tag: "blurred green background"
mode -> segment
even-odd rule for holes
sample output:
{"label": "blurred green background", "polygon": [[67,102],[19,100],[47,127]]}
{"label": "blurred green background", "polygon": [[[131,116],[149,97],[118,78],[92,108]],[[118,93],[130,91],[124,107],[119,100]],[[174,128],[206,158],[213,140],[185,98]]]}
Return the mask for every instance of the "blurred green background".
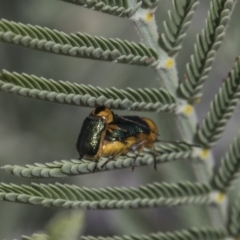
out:
{"label": "blurred green background", "polygon": [[[0,92],[0,165],[13,164],[19,165],[37,162],[49,162],[56,160],[77,158],[78,156],[75,145],[83,119],[90,113],[90,108],[63,105],[34,100]],[[88,60],[55,55],[6,44],[0,42],[0,67],[9,71],[23,72],[57,80],[62,80],[104,87],[114,86],[118,88],[158,87],[159,84],[153,69],[143,67]],[[77,31],[108,38],[118,38],[139,42],[133,23],[126,19],[119,18],[82,8],[65,2],[44,0],[40,1],[26,0],[9,2],[1,0],[0,14],[2,18],[27,24],[38,25],[70,33]],[[100,235],[104,236],[116,234],[146,233],[156,231],[180,230],[185,227],[204,226],[208,223],[201,206],[181,206],[183,207],[134,210],[94,210],[86,212],[86,222],[83,234],[88,235]],[[79,186],[92,187],[121,186],[137,186],[155,181],[164,181],[173,182],[190,179],[192,175],[189,161],[159,165],[158,170],[154,171],[152,167],[136,168],[133,174],[129,169],[92,174],[64,179],[44,180],[32,180],[38,183],[59,182],[72,183]],[[7,202],[0,202],[0,239],[7,239],[18,238],[22,234],[29,235],[44,228],[45,223],[60,209],[52,209]],[[222,46],[218,53],[207,83],[204,88],[203,98],[196,108],[199,119],[203,118],[208,110],[210,102],[232,66],[240,48],[239,41],[240,34],[239,17],[240,5],[237,4]],[[177,58],[177,63],[180,80],[185,72],[185,65],[192,51],[196,35],[203,27],[210,1],[201,1],[181,50]],[[218,162],[235,134],[239,124],[240,111],[237,109],[221,139],[213,150],[216,161]],[[171,6],[171,0],[161,0],[156,14],[160,33],[163,29],[162,24]],[[7,183],[29,184],[31,180],[27,179],[20,179],[1,170],[0,181]],[[161,115],[152,113],[147,115],[157,122]],[[133,112],[143,117],[146,113]],[[120,114],[126,114],[122,110]]]}

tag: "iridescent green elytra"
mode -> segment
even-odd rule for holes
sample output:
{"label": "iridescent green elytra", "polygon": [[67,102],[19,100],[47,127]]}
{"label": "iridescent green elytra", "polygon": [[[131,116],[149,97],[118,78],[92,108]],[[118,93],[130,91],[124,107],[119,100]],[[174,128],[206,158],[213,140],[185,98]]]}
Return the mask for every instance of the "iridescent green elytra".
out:
{"label": "iridescent green elytra", "polygon": [[105,131],[107,125],[101,117],[95,116],[91,116],[90,114],[84,121],[78,139],[76,146],[77,144],[77,149],[81,158],[84,156],[93,157],[96,155],[100,146],[102,135]]}
{"label": "iridescent green elytra", "polygon": [[95,159],[100,157],[101,153],[100,148],[101,150],[102,142],[106,133],[107,127],[109,123],[113,121],[113,117],[114,115],[112,111],[108,108],[103,107],[99,107],[95,109],[94,109],[90,114],[84,121],[78,138],[76,146],[79,153],[80,159],[83,157],[86,157]]}

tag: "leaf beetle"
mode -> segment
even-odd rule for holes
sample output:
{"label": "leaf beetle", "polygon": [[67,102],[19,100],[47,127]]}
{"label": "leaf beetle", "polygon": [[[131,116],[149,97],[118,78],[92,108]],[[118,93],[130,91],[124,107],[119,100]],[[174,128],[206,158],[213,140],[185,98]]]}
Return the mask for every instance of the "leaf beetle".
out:
{"label": "leaf beetle", "polygon": [[[158,130],[156,124],[151,119],[138,117],[139,116],[119,116],[115,114],[107,107],[101,106],[93,110],[88,117],[84,120],[76,145],[80,157],[79,159],[84,157],[93,161],[97,161],[101,157],[110,157],[101,167],[102,168],[111,160],[121,155],[125,155],[130,151],[136,151],[140,153],[144,147],[153,149],[154,155],[154,168],[156,169],[155,149],[153,144],[156,140],[158,135]],[[135,158],[132,164],[132,171],[134,168]]]}

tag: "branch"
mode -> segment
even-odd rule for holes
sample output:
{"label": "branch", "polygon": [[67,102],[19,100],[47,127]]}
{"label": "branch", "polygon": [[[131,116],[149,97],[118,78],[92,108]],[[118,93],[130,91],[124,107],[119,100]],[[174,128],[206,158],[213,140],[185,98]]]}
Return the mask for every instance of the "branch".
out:
{"label": "branch", "polygon": [[[154,10],[148,9],[144,11],[140,8],[132,18],[135,22],[139,34],[143,41],[148,47],[152,47],[158,51],[159,61],[158,66],[156,70],[161,86],[163,86],[170,92],[175,96],[179,96],[178,92],[179,86],[179,80],[176,66],[174,58],[169,57],[165,50],[159,47],[158,40],[158,34],[157,27],[154,14]],[[188,139],[188,141],[193,141],[196,131],[197,121],[197,117],[193,107],[189,106],[190,111],[185,111],[189,113],[184,117],[178,114],[174,115],[173,119],[170,123],[168,118],[161,118],[160,121],[163,126],[169,126],[170,130],[172,126],[175,126],[173,131],[162,131],[163,136],[169,139]],[[192,165],[193,170],[198,181],[203,182],[208,182],[212,174],[212,167],[213,159],[212,154],[209,150],[206,158],[205,156],[205,161],[196,165],[195,162]],[[208,220],[210,219],[212,226],[216,227],[223,226],[225,221],[224,216],[220,213],[225,211],[223,209],[214,211],[208,207]],[[219,207],[222,208],[222,205]]]}
{"label": "branch", "polygon": [[157,183],[150,184],[136,188],[117,188],[119,187],[109,188],[111,187],[97,189],[93,188],[81,188],[74,185],[62,184],[58,183],[49,185],[32,183],[31,185],[32,186],[0,183],[0,200],[5,201],[22,203],[47,207],[93,209],[109,209],[150,208],[164,205],[171,206],[186,204],[209,204],[211,199],[210,197],[211,189],[209,185],[205,184],[186,182],[180,182],[175,184],[161,183],[163,184]]}
{"label": "branch", "polygon": [[210,9],[208,13],[208,17],[206,22],[206,26],[202,33],[197,36],[197,41],[194,47],[194,53],[191,57],[190,61],[187,65],[186,74],[186,78],[179,88],[181,95],[185,98],[192,102],[194,102],[199,99],[202,95],[201,91],[205,81],[212,67],[216,52],[219,48],[222,42],[223,38],[225,34],[226,28],[229,21],[234,4],[237,1],[233,0],[212,0],[210,5]]}
{"label": "branch", "polygon": [[229,74],[228,78],[224,82],[218,93],[214,98],[210,106],[210,109],[206,117],[202,122],[202,128],[197,131],[197,137],[201,144],[207,147],[211,147],[211,146],[215,145],[216,141],[221,137],[222,133],[225,129],[225,127],[229,120],[239,101],[240,95],[240,56],[238,56],[236,60],[233,68]]}
{"label": "branch", "polygon": [[108,39],[101,37],[94,37],[87,34],[79,33],[69,35],[63,32],[37,26],[33,26],[29,24],[26,25],[2,19],[0,22],[0,41],[26,47],[57,54],[65,55],[75,57],[79,57],[97,60],[110,61],[121,63],[155,67],[158,63],[158,55],[152,48],[148,48],[142,44],[137,44],[133,42],[125,41],[118,39]]}
{"label": "branch", "polygon": [[129,88],[125,90],[121,89],[117,89],[113,87],[104,89],[99,87],[68,82],[69,81],[57,81],[50,79],[46,79],[42,77],[37,77],[33,75],[21,74],[14,72],[13,73],[3,70],[0,74],[0,90],[3,91],[16,94],[23,96],[46,101],[65,104],[95,107],[104,105],[105,106],[114,109],[122,109],[144,111],[154,111],[175,112],[177,108],[176,99],[164,89],[140,89],[136,90]]}
{"label": "branch", "polygon": [[164,21],[164,25],[165,33],[160,34],[159,43],[160,47],[164,49],[168,54],[169,56],[173,56],[176,55],[181,48],[182,47],[181,45],[186,35],[186,31],[187,31],[194,13],[200,1],[196,0],[188,0],[182,1],[176,0],[172,0],[172,3],[173,7],[172,11],[168,11],[168,20]]}
{"label": "branch", "polygon": [[[87,160],[70,160],[55,161],[52,163],[48,163],[44,164],[36,163],[33,165],[28,164],[24,166],[13,165],[7,165],[1,168],[12,174],[20,177],[33,178],[39,178],[62,177],[78,175],[92,173],[97,165],[98,169],[95,172],[126,168],[131,168],[133,160],[137,157],[135,153],[130,153],[125,156],[120,157],[115,160],[109,161],[101,171],[99,169],[107,159],[100,159],[99,163]],[[188,146],[185,144],[163,144],[165,145],[156,144],[155,146],[157,155],[156,159],[157,163],[163,163],[172,161],[177,160],[189,159],[196,158],[198,152],[195,148]],[[136,159],[135,166],[153,165],[154,161],[154,157],[150,149],[144,149],[142,153]]]}

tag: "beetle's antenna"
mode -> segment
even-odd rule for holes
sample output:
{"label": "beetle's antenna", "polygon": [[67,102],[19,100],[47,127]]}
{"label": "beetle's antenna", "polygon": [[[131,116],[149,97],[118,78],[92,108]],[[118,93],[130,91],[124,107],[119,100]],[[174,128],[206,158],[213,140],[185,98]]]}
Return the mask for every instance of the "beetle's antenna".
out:
{"label": "beetle's antenna", "polygon": [[[135,121],[121,116],[115,115],[116,116],[123,119],[124,120],[129,121],[127,122],[131,122],[144,128],[149,130],[155,134],[159,137],[160,137],[160,133],[159,135],[158,133],[154,131],[149,128],[148,128],[144,125]],[[175,143],[184,144],[190,146],[197,147],[201,147],[200,145],[196,144],[189,143],[181,141],[168,141],[157,139],[158,142],[169,143]]]}

